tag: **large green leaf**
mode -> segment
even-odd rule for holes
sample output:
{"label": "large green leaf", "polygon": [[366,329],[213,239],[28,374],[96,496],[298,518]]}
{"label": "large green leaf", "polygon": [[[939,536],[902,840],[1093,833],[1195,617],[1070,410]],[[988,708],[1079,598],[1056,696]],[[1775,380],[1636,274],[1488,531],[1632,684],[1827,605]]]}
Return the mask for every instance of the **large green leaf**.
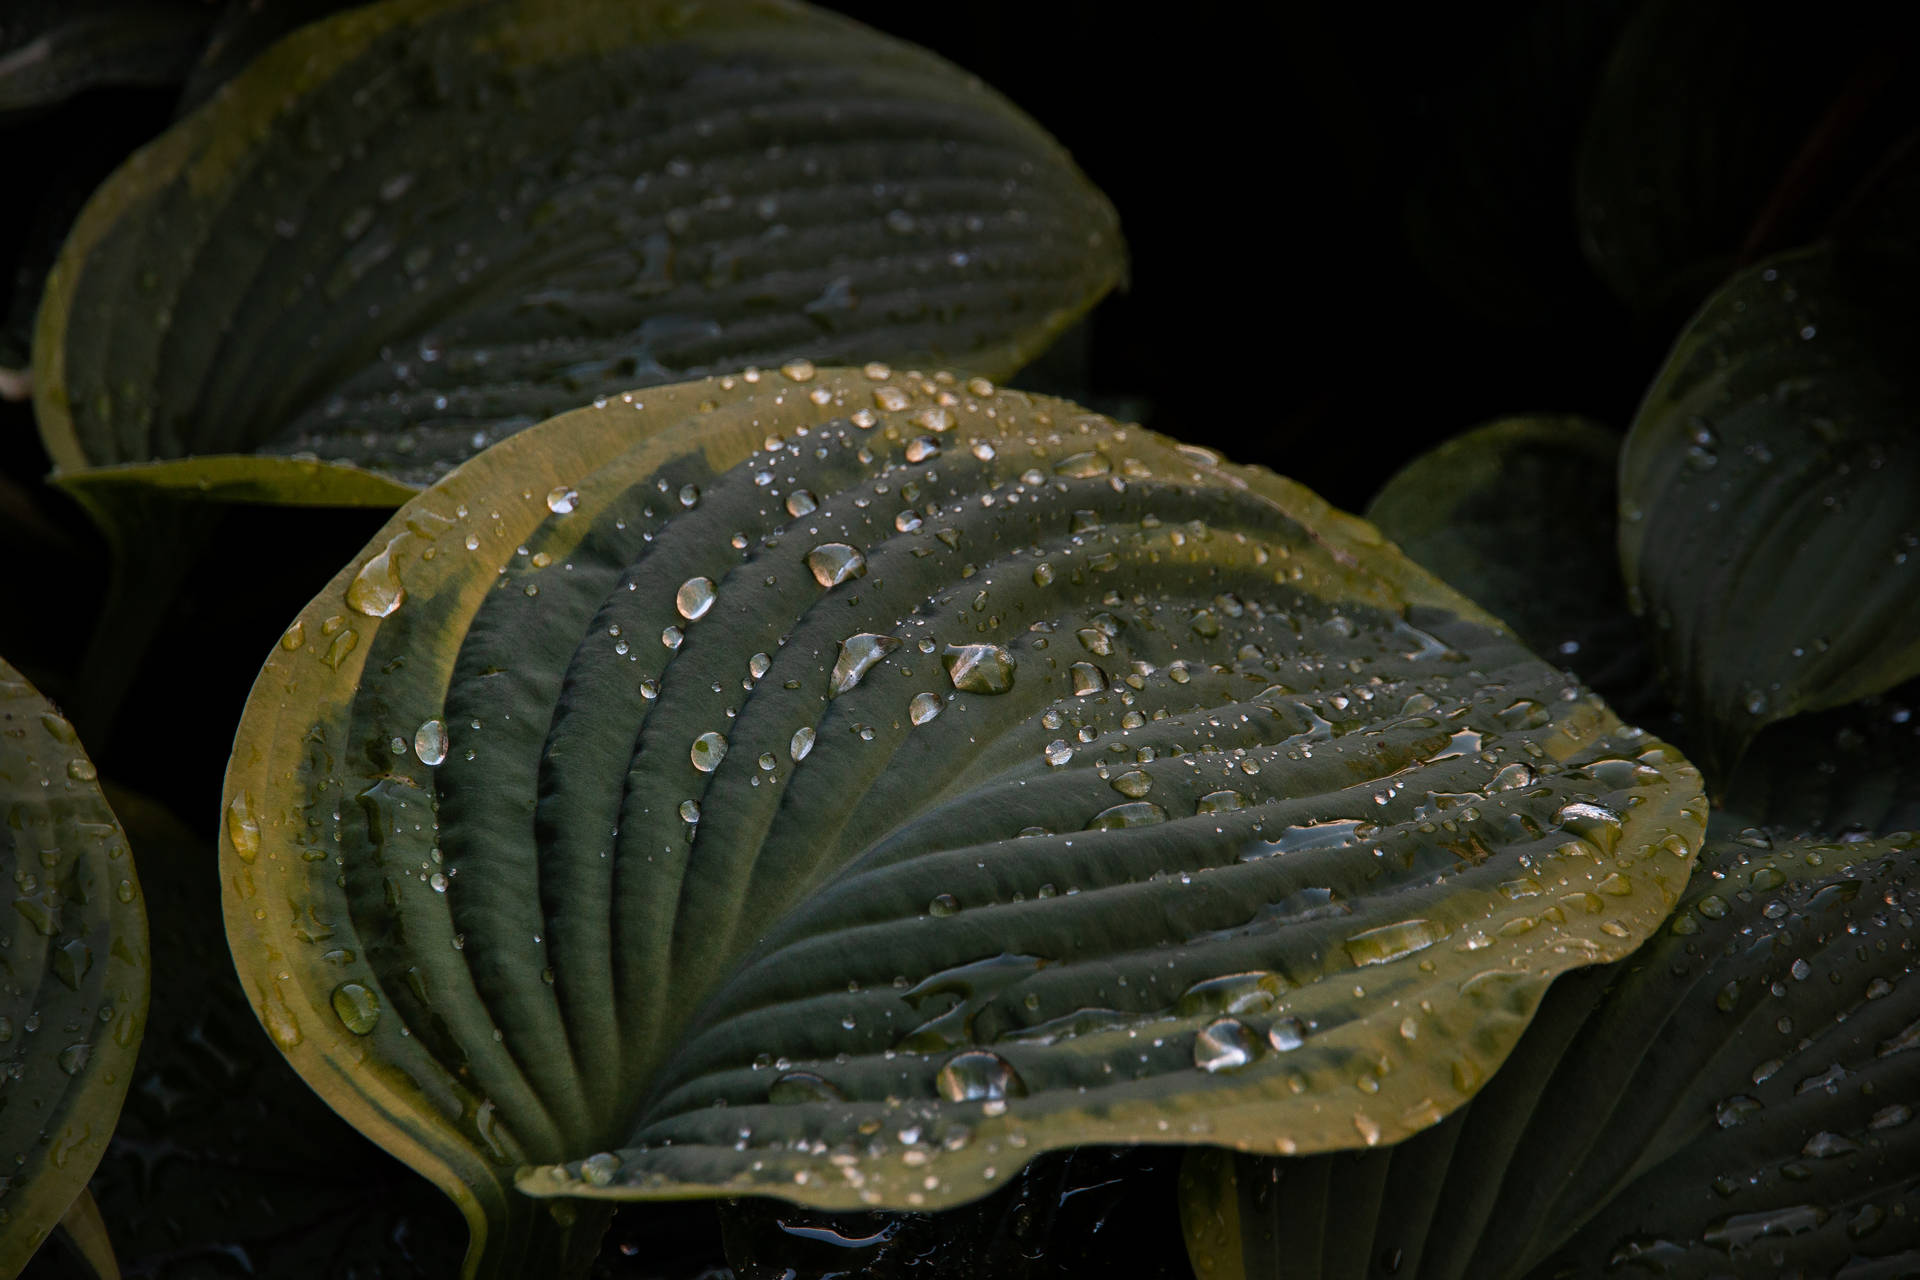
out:
{"label": "large green leaf", "polygon": [[654,0],[387,0],[297,29],[123,167],[96,194],[70,236],[43,300],[34,351],[35,405],[49,453],[72,485],[88,483],[84,468],[213,454],[304,455],[374,469],[417,487],[490,441],[600,395],[685,374],[793,358],[935,359],[994,377],[1014,371],[1117,281],[1123,254],[1113,211],[1043,131],[978,81],[923,51],[788,0],[720,0],[699,7]]}
{"label": "large green leaf", "polygon": [[1920,674],[1920,389],[1912,358],[1920,332],[1911,300],[1920,283],[1920,260],[1891,251],[1829,246],[1786,255],[1739,274],[1709,301],[1683,334],[1642,404],[1622,454],[1620,550],[1632,600],[1654,624],[1655,644],[1671,693],[1707,743],[1702,755],[1718,788],[1759,728],[1794,714],[1849,703]]}
{"label": "large green leaf", "polygon": [[0,1275],[15,1276],[84,1188],[114,1129],[142,1032],[148,1000],[146,919],[126,839],[100,791],[93,768],[69,723],[10,666],[0,659],[0,871],[11,885],[11,908],[0,921],[0,1151],[7,1155],[0,1177]]}
{"label": "large green leaf", "polygon": [[1911,833],[1857,844],[1782,843],[1766,849],[1731,841],[1709,844],[1672,924],[1627,961],[1562,977],[1501,1072],[1469,1106],[1393,1150],[1288,1160],[1196,1150],[1183,1176],[1183,1211],[1196,1268],[1202,1276],[1451,1277],[1828,1274],[1852,1257],[1862,1276],[1909,1274],[1920,1260],[1920,1128],[1911,1122],[1920,1064],[1920,980],[1914,977],[1911,910],[1920,893],[1920,840]]}
{"label": "large green leaf", "polygon": [[656,388],[559,418],[495,447],[410,503],[304,612],[260,673],[229,765],[223,857],[229,936],[257,1011],[302,1074],[345,1115],[462,1200],[490,1266],[531,1265],[532,1196],[606,1199],[771,1194],[824,1208],[938,1208],[986,1193],[1039,1151],[1092,1142],[1191,1142],[1309,1151],[1391,1141],[1438,1121],[1499,1066],[1555,972],[1623,956],[1667,913],[1686,877],[1705,813],[1693,767],[1520,647],[1495,621],[1298,485],[1057,402],[952,377],[790,366],[781,372]]}
{"label": "large green leaf", "polygon": [[1574,671],[1623,715],[1642,716],[1658,703],[1651,653],[1640,627],[1628,610],[1615,549],[1619,434],[1579,417],[1534,416],[1504,419],[1467,431],[1408,463],[1376,495],[1366,513],[1410,557],[1505,621],[1532,650]]}
{"label": "large green leaf", "polygon": [[1920,680],[1846,707],[1792,719],[1763,730],[1731,779],[1724,804],[1711,817],[1714,829],[1733,837],[1751,828],[1776,836],[1847,836],[1920,829]]}

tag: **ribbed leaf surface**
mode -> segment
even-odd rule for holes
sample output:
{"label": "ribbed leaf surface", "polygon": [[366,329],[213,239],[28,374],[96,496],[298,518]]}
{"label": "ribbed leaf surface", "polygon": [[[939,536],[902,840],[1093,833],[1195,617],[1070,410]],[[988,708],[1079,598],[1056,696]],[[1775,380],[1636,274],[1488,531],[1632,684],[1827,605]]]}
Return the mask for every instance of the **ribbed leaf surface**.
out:
{"label": "ribbed leaf surface", "polygon": [[1729,773],[1756,732],[1785,716],[1846,704],[1920,675],[1920,437],[1913,428],[1920,395],[1910,356],[1919,333],[1910,303],[1920,262],[1903,253],[1829,246],[1782,256],[1739,274],[1709,301],[1683,334],[1639,410],[1622,455],[1620,550],[1631,598],[1653,624],[1656,650],[1675,701],[1708,741],[1707,763]]}
{"label": "ribbed leaf surface", "polygon": [[1220,1277],[1757,1276],[1801,1274],[1910,1275],[1920,1262],[1920,1130],[1911,1116],[1920,1078],[1920,985],[1913,976],[1912,913],[1920,895],[1920,842],[1910,833],[1850,844],[1710,842],[1673,922],[1632,958],[1556,982],[1514,1054],[1482,1095],[1428,1131],[1391,1150],[1286,1161],[1197,1150],[1183,1174],[1183,1215],[1198,1273]]}
{"label": "ribbed leaf surface", "polygon": [[11,908],[0,919],[0,1154],[0,1274],[16,1275],[83,1189],[114,1129],[141,1036],[148,1000],[146,919],[128,846],[71,726],[16,670],[0,659],[0,870],[11,892]]}
{"label": "ribbed leaf surface", "polygon": [[995,377],[1014,371],[1118,279],[1123,257],[1114,212],[1042,130],[982,84],[934,56],[823,12],[780,0],[725,0],[693,7],[660,0],[387,0],[311,24],[286,37],[108,180],[77,223],[49,284],[35,345],[36,407],[50,454],[63,470],[234,452],[317,456],[424,484],[490,441],[597,396],[686,374],[800,357],[934,359]]}
{"label": "ribbed leaf surface", "polygon": [[295,623],[257,681],[228,774],[225,873],[229,936],[262,1018],[308,1079],[351,1118],[481,1213],[512,1214],[517,1193],[616,1198],[769,1192],[822,1207],[940,1207],[984,1193],[1039,1150],[1091,1142],[1206,1142],[1304,1152],[1393,1141],[1430,1125],[1476,1091],[1514,1044],[1553,973],[1623,956],[1667,913],[1684,882],[1705,816],[1695,770],[1523,649],[1489,617],[1298,485],[1069,406],[953,378],[791,366],[777,373],[657,388],[560,418],[494,448],[410,503]]}

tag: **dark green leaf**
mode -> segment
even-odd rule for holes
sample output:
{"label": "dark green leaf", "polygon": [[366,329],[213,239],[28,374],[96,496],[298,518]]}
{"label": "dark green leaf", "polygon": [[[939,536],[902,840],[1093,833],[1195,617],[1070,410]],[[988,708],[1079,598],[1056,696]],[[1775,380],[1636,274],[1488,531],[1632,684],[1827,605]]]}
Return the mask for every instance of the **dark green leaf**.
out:
{"label": "dark green leaf", "polygon": [[684,374],[799,358],[935,360],[998,378],[1018,368],[1118,280],[1124,258],[1113,210],[1037,125],[971,77],[925,52],[801,4],[725,0],[695,8],[659,0],[387,0],[297,29],[109,179],[81,217],[50,280],[34,348],[36,408],[49,453],[63,470],[211,454],[309,455],[369,468],[418,487],[491,441],[582,402]]}
{"label": "dark green leaf", "polygon": [[1773,1276],[1829,1272],[1855,1258],[1863,1275],[1909,1274],[1920,1257],[1920,1127],[1911,1120],[1920,1082],[1920,1003],[1911,914],[1920,897],[1920,840],[1909,834],[1857,844],[1709,844],[1673,922],[1630,959],[1560,978],[1505,1067],[1468,1106],[1392,1151],[1284,1160],[1197,1150],[1189,1159],[1183,1199],[1191,1249],[1200,1275],[1363,1277]]}
{"label": "dark green leaf", "polygon": [[1616,550],[1618,434],[1582,418],[1536,416],[1501,420],[1466,432],[1409,463],[1376,495],[1366,514],[1410,557],[1508,623],[1532,650],[1572,670],[1630,720],[1653,713],[1659,701],[1649,645],[1627,606]]}
{"label": "dark green leaf", "polygon": [[227,777],[227,929],[260,1015],[303,1075],[345,1115],[441,1183],[511,1260],[535,1196],[616,1199],[769,1193],[824,1208],[940,1208],[982,1195],[1039,1152],[1072,1144],[1207,1141],[1302,1151],[1388,1142],[1436,1122],[1496,1068],[1555,972],[1625,955],[1672,907],[1704,817],[1696,773],[1355,521],[1291,482],[1052,401],[953,377],[800,368],[654,389],[557,419],[488,451],[410,503],[302,614],[257,680]]}
{"label": "dark green leaf", "polygon": [[1732,836],[1751,826],[1782,836],[1854,837],[1920,829],[1920,682],[1911,682],[1882,696],[1771,726],[1759,735],[1730,782],[1724,806],[1712,815],[1713,829]]}
{"label": "dark green leaf", "polygon": [[1789,254],[1741,273],[1711,299],[1683,334],[1639,410],[1621,457],[1621,557],[1631,596],[1653,624],[1656,648],[1670,692],[1707,744],[1702,753],[1718,788],[1760,728],[1797,713],[1842,705],[1920,675],[1920,383],[1913,360],[1920,333],[1912,298],[1920,286],[1920,260],[1889,251],[1838,246]]}
{"label": "dark green leaf", "polygon": [[1828,111],[1846,112],[1848,81],[1891,33],[1876,29],[1892,11],[1860,0],[1845,0],[1813,12],[1790,0],[1646,0],[1628,23],[1599,83],[1578,160],[1575,193],[1584,248],[1595,269],[1620,297],[1654,320],[1677,323],[1735,266],[1755,235],[1776,249],[1799,241],[1771,239],[1772,224],[1795,218],[1815,176]]}
{"label": "dark green leaf", "polygon": [[113,1130],[146,1018],[148,991],[146,919],[128,845],[71,725],[9,665],[0,659],[0,875],[9,886],[10,907],[0,919],[0,1150],[7,1157],[0,1178],[0,1275],[16,1275],[81,1193]]}

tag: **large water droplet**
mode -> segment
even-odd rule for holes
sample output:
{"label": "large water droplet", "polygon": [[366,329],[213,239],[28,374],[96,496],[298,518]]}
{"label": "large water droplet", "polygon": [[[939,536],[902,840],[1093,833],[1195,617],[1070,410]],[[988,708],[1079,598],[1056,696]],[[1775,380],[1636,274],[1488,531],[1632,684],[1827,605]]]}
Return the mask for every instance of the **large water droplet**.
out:
{"label": "large water droplet", "polygon": [[422,723],[417,729],[413,739],[414,750],[417,757],[423,764],[432,767],[444,763],[449,747],[446,725],[440,719],[431,719]]}
{"label": "large water droplet", "polygon": [[953,1102],[988,1101],[1026,1095],[1025,1085],[1011,1065],[996,1054],[986,1050],[966,1050],[949,1059],[936,1076],[936,1086],[942,1097]]}
{"label": "large water droplet", "polygon": [[258,820],[252,812],[250,796],[242,791],[229,804],[226,816],[226,830],[230,843],[241,860],[247,864],[256,860],[260,848],[261,836]]}
{"label": "large water droplet", "polygon": [[815,547],[807,554],[806,562],[817,582],[824,588],[831,588],[865,574],[867,570],[865,557],[857,548],[842,542],[828,542]]}
{"label": "large water droplet", "polygon": [[1299,1017],[1288,1016],[1278,1019],[1268,1030],[1268,1041],[1277,1051],[1288,1052],[1299,1048],[1304,1043],[1306,1035],[1306,1027]]}
{"label": "large water droplet", "polygon": [[804,759],[811,751],[816,740],[816,731],[810,727],[803,726],[795,731],[790,740],[790,757],[796,764]]}
{"label": "large water droplet", "polygon": [[1363,966],[1391,962],[1425,949],[1448,936],[1448,929],[1442,924],[1420,918],[1413,918],[1361,932],[1348,938],[1345,947],[1354,964]]}
{"label": "large water droplet", "polygon": [[1167,814],[1159,805],[1146,801],[1133,801],[1105,809],[1094,816],[1087,825],[1086,830],[1122,829],[1157,824],[1167,820]]}
{"label": "large water droplet", "polygon": [[675,599],[676,609],[682,618],[691,621],[699,619],[709,611],[715,599],[715,585],[711,579],[701,576],[688,579],[678,588]]}
{"label": "large water droplet", "polygon": [[1196,1036],[1193,1048],[1194,1065],[1211,1073],[1234,1070],[1244,1067],[1253,1061],[1256,1052],[1253,1038],[1245,1025],[1236,1019],[1228,1017],[1218,1019],[1201,1029]]}
{"label": "large water droplet", "polygon": [[1244,1015],[1262,1012],[1272,1007],[1277,997],[1288,989],[1288,984],[1278,974],[1265,971],[1250,971],[1223,975],[1194,983],[1176,1000],[1175,1012],[1182,1017],[1206,1014]]}
{"label": "large water droplet", "polygon": [[387,547],[371,558],[362,566],[346,589],[345,598],[350,607],[369,617],[383,617],[391,615],[404,602],[406,592],[391,561],[393,544],[389,543]]}
{"label": "large water droplet", "polygon": [[1111,779],[1110,784],[1112,788],[1122,794],[1135,799],[1143,798],[1150,792],[1152,785],[1152,777],[1143,770],[1130,770]]}
{"label": "large water droplet", "polygon": [[561,485],[551,488],[546,497],[546,504],[551,512],[562,515],[570,513],[574,510],[578,499],[578,493],[569,486]]}
{"label": "large water droplet", "polygon": [[1561,807],[1554,815],[1554,822],[1564,830],[1594,845],[1604,853],[1612,854],[1619,841],[1622,829],[1622,820],[1618,814],[1603,805],[1587,802],[1574,802]]}
{"label": "large water droplet", "polygon": [[927,724],[939,715],[944,707],[942,696],[933,692],[923,692],[914,696],[909,703],[908,712],[911,722],[917,726]]}
{"label": "large water droplet", "polygon": [[58,1061],[62,1070],[70,1076],[75,1076],[85,1069],[91,1055],[91,1044],[87,1042],[78,1042],[67,1046],[61,1050]]}
{"label": "large water droplet", "polygon": [[702,772],[712,773],[726,756],[728,745],[726,738],[718,732],[708,731],[696,738],[689,753],[694,767]]}
{"label": "large water droplet", "polygon": [[381,1009],[377,995],[367,987],[356,982],[345,982],[335,987],[331,995],[331,1004],[341,1023],[352,1033],[363,1036],[371,1033],[379,1020]]}
{"label": "large water droplet", "polygon": [[889,654],[900,648],[904,641],[896,637],[873,633],[858,633],[843,641],[840,652],[830,676],[830,688],[833,696],[843,695],[859,685],[869,670]]}
{"label": "large water droplet", "polygon": [[1012,689],[1015,661],[1011,651],[1004,646],[992,644],[969,644],[947,647],[943,660],[954,688],[959,691],[982,694],[1000,694]]}

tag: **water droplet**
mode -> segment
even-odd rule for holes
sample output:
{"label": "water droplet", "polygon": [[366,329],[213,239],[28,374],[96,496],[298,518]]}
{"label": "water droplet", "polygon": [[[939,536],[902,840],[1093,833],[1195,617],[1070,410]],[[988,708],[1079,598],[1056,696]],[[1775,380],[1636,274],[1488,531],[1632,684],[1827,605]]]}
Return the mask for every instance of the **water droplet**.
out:
{"label": "water droplet", "polygon": [[703,576],[689,579],[678,588],[675,600],[677,612],[688,621],[698,620],[710,610],[715,598],[715,585],[711,579]]}
{"label": "water droplet", "polygon": [[933,916],[943,918],[952,916],[960,910],[957,900],[952,894],[941,893],[934,896],[930,901],[928,907],[928,913]]}
{"label": "water droplet", "polygon": [[84,757],[77,757],[70,760],[67,765],[66,771],[69,778],[75,781],[86,782],[97,780],[97,771],[92,762]]}
{"label": "water droplet", "polygon": [[1159,805],[1145,801],[1133,801],[1105,809],[1094,816],[1087,825],[1086,830],[1122,829],[1157,824],[1167,820],[1167,814]]}
{"label": "water droplet", "polygon": [[1296,1016],[1286,1016],[1275,1021],[1268,1031],[1268,1041],[1277,1051],[1286,1052],[1298,1049],[1305,1041],[1306,1029],[1302,1021]]}
{"label": "water droplet", "polygon": [[1085,451],[1070,455],[1057,463],[1053,469],[1057,475],[1073,478],[1091,478],[1111,473],[1111,462],[1105,455],[1095,451]]}
{"label": "water droplet", "polygon": [[546,496],[546,504],[552,513],[562,515],[570,513],[575,509],[579,494],[569,486],[559,485],[551,489]]}
{"label": "water droplet", "polygon": [[947,647],[943,660],[954,688],[960,691],[981,694],[998,694],[1006,692],[1012,688],[1015,665],[1013,655],[1006,647],[992,644],[970,644]]}
{"label": "water droplet", "polygon": [[1348,938],[1344,945],[1353,963],[1360,966],[1388,963],[1423,950],[1449,935],[1446,926],[1421,918],[1414,918],[1360,932]]}
{"label": "water droplet", "polygon": [[404,535],[400,535],[363,565],[346,589],[345,600],[350,607],[369,617],[385,617],[391,615],[404,601],[406,592],[390,559],[395,545]]}
{"label": "water droplet", "polygon": [[431,767],[438,766],[444,762],[449,746],[446,725],[440,719],[430,719],[420,724],[413,738],[413,749],[421,763]]}
{"label": "water droplet", "polygon": [[260,847],[260,829],[258,820],[252,813],[250,795],[241,791],[229,804],[226,816],[226,829],[229,841],[238,857],[244,862],[251,864],[256,860]]}
{"label": "water droplet", "polygon": [[1110,783],[1113,789],[1124,795],[1137,799],[1142,798],[1150,792],[1152,785],[1151,776],[1142,770],[1130,770],[1112,779]]}
{"label": "water droplet", "polygon": [[356,982],[346,982],[336,986],[331,995],[331,1004],[341,1023],[352,1033],[363,1036],[371,1033],[378,1021],[381,1010],[377,995],[367,987]]}
{"label": "water droplet", "polygon": [[87,1042],[80,1042],[66,1046],[60,1053],[58,1061],[62,1070],[70,1076],[75,1076],[84,1070],[91,1056],[91,1045]]}
{"label": "water droplet", "polygon": [[816,376],[816,367],[812,362],[803,358],[787,361],[781,368],[781,372],[792,381],[802,384],[811,380]]}
{"label": "water droplet", "polygon": [[793,491],[786,499],[785,506],[790,516],[798,518],[808,515],[817,509],[818,503],[814,494],[807,489],[801,488]]}
{"label": "water droplet", "polygon": [[1084,696],[1106,691],[1109,686],[1104,672],[1098,667],[1090,663],[1076,662],[1071,665],[1070,671],[1075,695]]}
{"label": "water droplet", "polygon": [[813,728],[803,726],[795,731],[790,740],[790,758],[797,763],[804,759],[811,751],[816,740],[816,732]]}
{"label": "water droplet", "polygon": [[910,721],[917,726],[927,724],[939,715],[945,705],[941,695],[933,692],[922,692],[910,700],[908,710]]}
{"label": "water droplet", "polygon": [[1213,1014],[1240,1016],[1264,1012],[1272,1007],[1278,997],[1288,989],[1287,983],[1276,973],[1257,970],[1223,975],[1191,984],[1176,1000],[1175,1011],[1180,1017]]}
{"label": "water droplet", "polygon": [[690,824],[697,824],[701,816],[701,808],[697,800],[692,799],[682,800],[677,810],[682,820]]}
{"label": "water droplet", "polygon": [[622,1163],[618,1156],[609,1152],[600,1152],[589,1156],[580,1162],[580,1176],[582,1181],[589,1185],[597,1187],[607,1187],[611,1184]]}
{"label": "water droplet", "polygon": [[1027,1094],[1024,1083],[1009,1063],[990,1050],[966,1050],[949,1059],[936,1076],[936,1087],[943,1098],[952,1102],[1000,1100]]}
{"label": "water droplet", "polygon": [[1051,767],[1062,767],[1071,761],[1073,754],[1073,748],[1063,739],[1056,739],[1048,744],[1044,750],[1045,759]]}
{"label": "water droplet", "polygon": [[708,731],[696,737],[690,752],[691,760],[695,768],[702,772],[712,773],[725,757],[728,745],[726,738],[718,732]]}
{"label": "water droplet", "polygon": [[1206,814],[1238,810],[1244,807],[1245,803],[1244,797],[1238,792],[1228,789],[1224,789],[1208,793],[1200,797],[1196,803],[1196,814]]}
{"label": "water droplet", "polygon": [[784,1072],[774,1079],[768,1088],[768,1101],[777,1104],[798,1104],[845,1101],[844,1091],[817,1073],[801,1070]]}
{"label": "water droplet", "polygon": [[1562,806],[1554,815],[1554,823],[1563,829],[1609,854],[1613,852],[1619,841],[1622,829],[1622,820],[1618,814],[1603,805],[1586,802],[1575,802]]}
{"label": "water droplet", "polygon": [[1194,1065],[1211,1073],[1239,1069],[1251,1063],[1256,1055],[1254,1041],[1246,1026],[1236,1019],[1229,1017],[1215,1020],[1197,1033],[1193,1049]]}
{"label": "water droplet", "polygon": [[846,694],[859,685],[869,670],[889,654],[899,649],[904,642],[897,637],[873,633],[857,633],[843,641],[840,652],[830,675],[830,687],[833,697]]}
{"label": "water droplet", "polygon": [[817,582],[824,588],[831,588],[865,574],[867,570],[865,557],[859,550],[848,544],[839,542],[828,542],[815,547],[807,554],[806,562]]}

